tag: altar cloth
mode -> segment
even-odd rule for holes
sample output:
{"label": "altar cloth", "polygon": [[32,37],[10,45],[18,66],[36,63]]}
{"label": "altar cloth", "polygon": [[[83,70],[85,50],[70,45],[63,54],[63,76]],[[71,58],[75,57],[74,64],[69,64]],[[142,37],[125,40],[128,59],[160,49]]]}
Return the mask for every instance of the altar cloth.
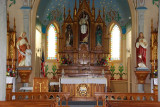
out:
{"label": "altar cloth", "polygon": [[14,77],[8,77],[7,75],[6,80],[6,84],[11,84],[12,82],[13,86],[12,92],[15,92],[16,82],[16,78]]}
{"label": "altar cloth", "polygon": [[89,77],[62,77],[61,80],[61,84],[105,84],[107,87],[107,79],[104,77],[95,77],[97,78]]}

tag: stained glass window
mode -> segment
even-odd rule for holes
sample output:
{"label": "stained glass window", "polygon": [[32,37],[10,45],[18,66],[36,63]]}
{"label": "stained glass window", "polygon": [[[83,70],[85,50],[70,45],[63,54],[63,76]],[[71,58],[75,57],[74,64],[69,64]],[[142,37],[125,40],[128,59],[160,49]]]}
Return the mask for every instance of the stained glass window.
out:
{"label": "stained glass window", "polygon": [[114,26],[111,32],[111,60],[120,60],[120,53],[121,41],[121,37],[120,30],[118,26],[119,25],[114,25]]}
{"label": "stained glass window", "polygon": [[47,59],[51,60],[52,59],[57,59],[57,32],[55,26],[52,24],[51,24],[48,30],[47,41]]}

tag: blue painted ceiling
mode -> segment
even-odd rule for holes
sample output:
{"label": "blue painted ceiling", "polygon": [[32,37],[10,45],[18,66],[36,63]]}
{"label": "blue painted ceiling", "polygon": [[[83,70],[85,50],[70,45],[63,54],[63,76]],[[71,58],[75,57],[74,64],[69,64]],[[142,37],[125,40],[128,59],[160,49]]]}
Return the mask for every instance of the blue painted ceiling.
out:
{"label": "blue painted ceiling", "polygon": [[[65,12],[67,17],[69,8],[71,10],[71,14],[73,17],[73,12],[75,4],[75,0],[41,0],[38,8],[37,15],[37,16],[42,24],[46,26],[48,25],[50,21],[55,19],[56,20],[58,21],[60,25],[63,23],[63,20],[64,6],[66,10]],[[103,7],[105,8],[105,12],[106,18],[105,20],[107,25],[108,25],[110,21],[111,21],[109,15],[108,17],[108,12],[112,11],[110,10],[116,11],[117,14],[118,12],[117,18],[116,18],[118,22],[121,26],[125,26],[130,21],[129,17],[131,17],[130,9],[127,0],[94,0],[95,4],[96,16],[97,17],[99,9],[101,10],[101,17],[103,12]],[[93,0],[90,0],[90,8],[92,8],[92,4]],[[79,7],[79,0],[77,0],[77,10]],[[51,13],[55,15],[51,16]]]}

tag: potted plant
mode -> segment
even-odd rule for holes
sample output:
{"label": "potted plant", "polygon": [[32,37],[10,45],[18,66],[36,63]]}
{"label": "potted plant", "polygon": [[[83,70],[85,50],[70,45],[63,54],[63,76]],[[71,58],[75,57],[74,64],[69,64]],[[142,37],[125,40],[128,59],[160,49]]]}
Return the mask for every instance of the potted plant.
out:
{"label": "potted plant", "polygon": [[116,74],[115,71],[115,66],[113,65],[111,65],[110,70],[111,76],[111,80],[114,80],[114,75]]}
{"label": "potted plant", "polygon": [[52,71],[54,72],[50,72],[53,74],[53,79],[55,79],[55,75],[57,74],[56,70],[57,72],[57,68],[55,64],[52,66]]}
{"label": "potted plant", "polygon": [[45,68],[45,72],[44,76],[47,77],[48,73],[48,65],[46,65]]}
{"label": "potted plant", "polygon": [[116,74],[120,76],[119,80],[122,80],[123,79],[123,75],[127,74],[123,72],[124,68],[122,64],[120,64],[119,68],[119,72]]}

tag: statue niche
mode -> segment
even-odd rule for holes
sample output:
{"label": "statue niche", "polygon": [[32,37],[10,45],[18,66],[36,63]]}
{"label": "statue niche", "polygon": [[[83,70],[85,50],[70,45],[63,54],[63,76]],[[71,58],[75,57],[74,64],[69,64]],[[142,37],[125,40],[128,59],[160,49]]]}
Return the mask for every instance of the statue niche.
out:
{"label": "statue niche", "polygon": [[89,24],[90,26],[89,21],[89,15],[87,13],[83,12],[80,16],[79,23],[79,43],[82,44],[89,44],[89,30],[90,32],[89,28]]}
{"label": "statue niche", "polygon": [[102,29],[100,25],[98,25],[96,29],[96,46],[102,46],[102,36],[103,34]]}
{"label": "statue niche", "polygon": [[69,46],[73,46],[73,32],[70,24],[68,25],[67,25],[65,33],[66,39],[66,47]]}

